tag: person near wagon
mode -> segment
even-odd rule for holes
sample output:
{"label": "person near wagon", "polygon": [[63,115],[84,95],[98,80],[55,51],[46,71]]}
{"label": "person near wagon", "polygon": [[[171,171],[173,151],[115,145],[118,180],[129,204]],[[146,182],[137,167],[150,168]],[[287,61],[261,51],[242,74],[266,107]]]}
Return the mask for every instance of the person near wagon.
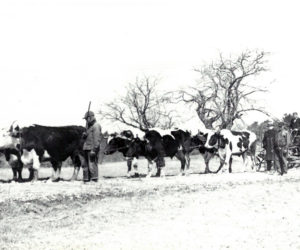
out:
{"label": "person near wagon", "polygon": [[[267,171],[271,171],[275,156],[274,148],[275,136],[276,131],[275,131],[273,122],[272,121],[268,121],[267,125],[267,129],[264,134],[262,143],[266,153],[265,154],[265,158],[267,165]],[[276,169],[274,169],[275,170],[276,172]],[[275,168],[275,166],[273,167]]]}
{"label": "person near wagon", "polygon": [[293,113],[293,118],[291,119],[290,126],[289,126],[291,130],[300,129],[300,118],[298,117],[298,113],[296,112]]}
{"label": "person near wagon", "polygon": [[101,137],[101,127],[99,123],[97,122],[93,111],[87,111],[83,119],[85,119],[87,124],[87,129],[83,136],[84,141],[83,148],[84,153],[83,172],[83,180],[85,183],[91,181],[97,182],[98,180],[98,157],[100,149]]}
{"label": "person near wagon", "polygon": [[293,142],[299,145],[300,143],[300,117],[299,119],[298,114],[299,113],[295,112],[293,113],[293,117],[290,123],[290,126],[289,126],[291,133],[291,138],[292,142]]}
{"label": "person near wagon", "polygon": [[288,131],[286,130],[283,122],[278,123],[278,128],[275,134],[274,149],[275,154],[274,165],[277,170],[281,175],[286,174],[288,169],[287,165],[287,161],[288,147],[290,143],[290,136]]}

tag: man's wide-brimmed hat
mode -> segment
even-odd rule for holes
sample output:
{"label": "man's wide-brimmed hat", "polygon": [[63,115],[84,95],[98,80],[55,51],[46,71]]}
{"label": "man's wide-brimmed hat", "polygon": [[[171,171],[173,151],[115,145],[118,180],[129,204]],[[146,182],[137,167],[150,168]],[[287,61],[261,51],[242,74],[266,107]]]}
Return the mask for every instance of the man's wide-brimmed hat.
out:
{"label": "man's wide-brimmed hat", "polygon": [[274,125],[272,121],[270,119],[267,123],[267,127],[273,127]]}
{"label": "man's wide-brimmed hat", "polygon": [[87,119],[89,117],[94,117],[94,112],[93,111],[89,111],[87,112],[86,112],[83,118],[83,119]]}

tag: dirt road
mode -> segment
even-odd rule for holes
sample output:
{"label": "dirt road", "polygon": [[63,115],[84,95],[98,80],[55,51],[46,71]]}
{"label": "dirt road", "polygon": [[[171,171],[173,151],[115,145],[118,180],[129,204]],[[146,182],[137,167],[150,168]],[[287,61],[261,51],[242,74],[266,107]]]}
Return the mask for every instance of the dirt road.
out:
{"label": "dirt road", "polygon": [[[6,249],[263,249],[300,249],[300,203],[298,198],[300,191],[300,169],[293,169],[285,176],[269,175],[265,173],[237,172],[230,174],[206,175],[194,174],[184,177],[169,176],[165,178],[138,178],[130,179],[123,177],[114,178],[102,177],[98,184],[85,185],[80,182],[63,182],[55,183],[49,182],[0,184],[0,234],[1,248]],[[177,163],[169,162],[169,171],[178,172]],[[120,166],[114,165],[117,173]],[[66,174],[71,175],[71,168]]]}

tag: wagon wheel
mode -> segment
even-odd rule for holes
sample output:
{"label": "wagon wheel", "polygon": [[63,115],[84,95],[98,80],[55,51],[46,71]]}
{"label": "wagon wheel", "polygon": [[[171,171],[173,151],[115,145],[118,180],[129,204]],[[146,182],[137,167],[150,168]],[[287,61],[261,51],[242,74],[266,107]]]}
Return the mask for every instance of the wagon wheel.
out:
{"label": "wagon wheel", "polygon": [[287,160],[287,164],[288,168],[295,168],[300,166],[300,146],[298,145],[290,145],[288,148]]}

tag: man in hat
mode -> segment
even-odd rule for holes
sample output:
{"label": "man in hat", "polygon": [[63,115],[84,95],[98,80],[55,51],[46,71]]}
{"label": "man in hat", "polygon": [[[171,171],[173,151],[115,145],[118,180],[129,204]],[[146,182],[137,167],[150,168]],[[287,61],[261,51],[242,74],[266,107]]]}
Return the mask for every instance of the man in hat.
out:
{"label": "man in hat", "polygon": [[91,180],[95,182],[99,181],[98,180],[98,155],[100,150],[101,134],[101,128],[100,124],[98,124],[95,118],[94,112],[90,111],[87,111],[83,119],[85,119],[87,123],[87,129],[83,136],[84,142],[83,148],[84,152],[83,176],[83,179],[85,183],[90,181]]}
{"label": "man in hat", "polygon": [[275,134],[274,148],[275,156],[274,163],[275,167],[279,172],[282,175],[287,173],[287,159],[286,159],[288,151],[288,147],[290,143],[290,136],[287,130],[286,130],[283,122],[278,123],[278,129]]}
{"label": "man in hat", "polygon": [[300,129],[300,117],[299,119],[298,114],[299,113],[295,112],[293,113],[293,117],[290,123],[290,129],[294,130],[295,129]]}
{"label": "man in hat", "polygon": [[[265,150],[266,151],[265,158],[267,165],[267,171],[270,171],[272,167],[272,165],[274,161],[275,156],[274,149],[275,133],[274,126],[272,121],[268,121],[267,126],[267,130],[265,131],[262,143],[263,143],[263,147]],[[274,169],[275,170],[276,172],[276,169]],[[273,167],[275,168],[275,166]]]}

